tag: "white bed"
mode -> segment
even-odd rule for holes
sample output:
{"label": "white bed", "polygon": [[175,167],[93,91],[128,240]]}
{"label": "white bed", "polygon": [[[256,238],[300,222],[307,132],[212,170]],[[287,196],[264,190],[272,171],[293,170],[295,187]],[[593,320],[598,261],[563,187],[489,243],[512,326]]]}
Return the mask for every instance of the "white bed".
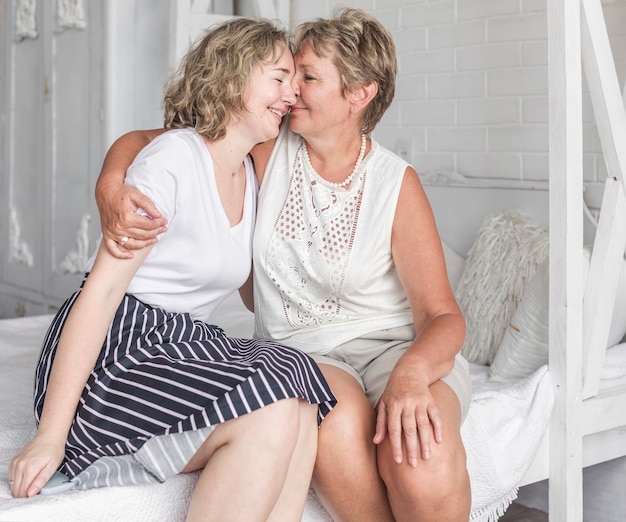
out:
{"label": "white bed", "polygon": [[[0,516],[1,521],[44,520],[135,520],[140,521],[183,520],[196,475],[181,476],[158,485],[70,492],[52,496],[39,496],[32,499],[12,499],[8,490],[7,467],[11,457],[34,433],[31,399],[34,366],[40,344],[51,316],[0,320]],[[474,389],[472,403],[462,431],[468,454],[468,468],[472,482],[472,520],[496,520],[517,495],[519,486],[549,478],[548,429],[553,412],[555,395],[548,365],[541,365],[527,377],[508,383],[488,382],[489,366],[471,364]],[[446,248],[450,279],[456,285],[465,267],[463,258],[472,244],[484,217],[506,209],[524,208],[539,224],[547,223],[548,199],[546,188],[520,183],[511,183],[499,186],[481,180],[467,181],[457,176],[437,175],[424,179]],[[603,415],[595,414],[596,429],[585,431],[583,466],[587,466],[626,455],[625,426],[604,430]],[[626,343],[607,349],[599,393],[626,393]],[[250,336],[252,332],[252,317],[235,297],[222,307],[215,321],[233,335]],[[304,521],[329,521],[329,517],[311,492],[306,507]],[[612,417],[614,412],[605,411],[605,416]]]}

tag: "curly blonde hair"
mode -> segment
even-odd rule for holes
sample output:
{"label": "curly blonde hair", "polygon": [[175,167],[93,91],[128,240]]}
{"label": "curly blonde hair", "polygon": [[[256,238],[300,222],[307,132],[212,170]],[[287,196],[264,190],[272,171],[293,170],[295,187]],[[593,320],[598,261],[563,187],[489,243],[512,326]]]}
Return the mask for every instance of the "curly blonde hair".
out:
{"label": "curly blonde hair", "polygon": [[266,19],[234,18],[209,29],[205,35],[197,41],[183,58],[176,71],[168,80],[164,99],[164,127],[169,128],[192,127],[212,141],[223,139],[229,121],[245,110],[245,96],[253,68],[278,61],[284,51],[291,52],[289,34]]}
{"label": "curly blonde hair", "polygon": [[318,57],[330,57],[339,71],[344,95],[356,87],[376,82],[378,86],[378,93],[368,106],[363,116],[362,131],[367,134],[371,133],[391,103],[395,93],[397,62],[395,45],[391,34],[378,20],[361,9],[349,8],[340,8],[333,13],[333,17],[328,19],[319,18],[313,21],[300,24],[295,30],[295,53],[300,52],[304,46],[309,46]]}

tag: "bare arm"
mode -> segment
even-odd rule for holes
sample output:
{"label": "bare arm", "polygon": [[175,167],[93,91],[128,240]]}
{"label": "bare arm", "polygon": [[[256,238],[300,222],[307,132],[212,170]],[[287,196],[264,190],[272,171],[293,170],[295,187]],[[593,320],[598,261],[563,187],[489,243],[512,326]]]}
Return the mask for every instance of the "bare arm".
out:
{"label": "bare arm", "polygon": [[96,361],[112,319],[132,276],[152,247],[145,248],[130,261],[121,261],[111,256],[105,247],[101,245],[93,268],[64,325],[51,372],[40,422],[36,436],[12,460],[9,467],[9,476],[15,480],[10,484],[14,497],[31,497],[39,492],[62,461],[67,438],[81,394]]}
{"label": "bare arm", "polygon": [[[146,131],[134,131],[124,135],[114,142],[105,157],[103,166],[96,185],[96,201],[98,206],[105,245],[111,254],[119,258],[132,258],[132,251],[154,243],[158,234],[166,230],[166,221],[161,215],[151,200],[139,191],[123,183],[128,168],[140,150],[166,129],[155,129]],[[120,242],[123,237],[132,238],[122,247]],[[139,207],[145,210],[148,216],[141,215],[136,212]]]}
{"label": "bare arm", "polygon": [[410,364],[424,375],[429,385],[448,374],[454,365],[454,358],[461,348],[465,337],[465,322],[449,284],[441,241],[429,202],[415,171],[410,167],[405,175],[395,215],[392,234],[392,252],[398,275],[411,305],[416,331],[416,338],[406,357],[400,359],[400,364]]}
{"label": "bare arm", "polygon": [[396,457],[402,459],[402,434],[413,433],[413,436],[404,438],[409,459],[417,462],[418,436],[423,459],[429,458],[431,441],[440,442],[442,438],[442,428],[438,405],[434,401],[429,389],[431,385],[449,373],[453,367],[455,357],[462,347],[465,336],[465,322],[449,284],[442,247],[430,205],[416,173],[411,167],[405,174],[394,220],[392,235],[392,252],[398,275],[411,305],[416,333],[416,337],[410,348],[399,360],[391,374],[387,386],[379,403],[377,429],[374,441],[378,444],[389,433]]}

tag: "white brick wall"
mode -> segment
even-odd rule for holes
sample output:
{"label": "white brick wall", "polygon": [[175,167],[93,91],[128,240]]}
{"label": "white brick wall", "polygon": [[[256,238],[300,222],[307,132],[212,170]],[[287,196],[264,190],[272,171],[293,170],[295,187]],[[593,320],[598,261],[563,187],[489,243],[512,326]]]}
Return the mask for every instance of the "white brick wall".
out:
{"label": "white brick wall", "polygon": [[[374,134],[381,143],[393,149],[402,141],[409,144],[411,161],[419,172],[438,170],[457,170],[468,176],[510,179],[546,180],[548,173],[548,105],[546,0],[370,0],[332,1],[292,0],[292,24],[319,16],[328,16],[336,5],[360,7],[376,15],[393,33],[398,48],[399,74],[395,100]],[[626,0],[604,0],[603,5],[620,84],[624,85],[626,74]],[[587,180],[602,180],[606,173],[590,102],[585,96],[583,109],[584,127],[584,175]]]}

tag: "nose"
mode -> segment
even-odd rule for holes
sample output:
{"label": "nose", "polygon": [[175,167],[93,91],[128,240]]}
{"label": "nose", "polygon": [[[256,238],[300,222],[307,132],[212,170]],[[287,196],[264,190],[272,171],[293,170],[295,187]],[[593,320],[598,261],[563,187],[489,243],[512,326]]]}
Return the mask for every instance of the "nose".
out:
{"label": "nose", "polygon": [[296,99],[296,94],[294,91],[293,86],[293,82],[285,82],[284,85],[283,83],[284,87],[283,99],[287,104],[292,105],[295,103]]}
{"label": "nose", "polygon": [[298,79],[298,74],[296,73],[293,77],[291,82],[291,86],[295,96],[300,96],[300,87]]}

